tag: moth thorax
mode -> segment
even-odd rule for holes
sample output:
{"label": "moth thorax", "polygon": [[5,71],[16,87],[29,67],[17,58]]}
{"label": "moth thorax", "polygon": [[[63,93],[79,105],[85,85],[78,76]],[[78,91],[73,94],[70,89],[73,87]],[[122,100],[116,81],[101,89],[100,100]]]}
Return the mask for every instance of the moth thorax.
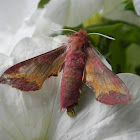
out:
{"label": "moth thorax", "polygon": [[84,30],[79,30],[79,34],[80,33],[84,35],[87,36],[87,32]]}

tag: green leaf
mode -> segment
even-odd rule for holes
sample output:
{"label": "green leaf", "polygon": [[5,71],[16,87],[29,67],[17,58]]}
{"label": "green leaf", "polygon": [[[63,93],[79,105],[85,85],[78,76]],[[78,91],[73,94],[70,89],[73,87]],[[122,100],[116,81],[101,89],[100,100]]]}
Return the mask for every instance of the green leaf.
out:
{"label": "green leaf", "polygon": [[86,27],[92,25],[100,24],[100,18],[101,18],[99,13],[95,13],[97,14],[94,14],[89,18],[85,21],[83,23],[83,27]]}
{"label": "green leaf", "polygon": [[84,29],[87,30],[89,32],[97,32],[107,35],[114,37],[116,39],[127,41],[131,43],[133,43],[140,44],[140,27],[138,27],[134,25],[129,24],[122,22],[117,21],[115,22],[110,22],[106,24],[96,25],[90,26]]}
{"label": "green leaf", "polygon": [[125,4],[124,9],[125,10],[130,10],[134,12],[135,12],[135,7],[134,9],[133,1],[131,0],[124,0],[123,3]]}
{"label": "green leaf", "polygon": [[39,5],[38,3],[38,8],[43,8],[45,4],[46,4],[50,1],[48,0],[40,0]]}
{"label": "green leaf", "polygon": [[[106,23],[99,25],[95,25],[84,28],[89,32],[97,32],[114,37],[115,39],[115,41],[106,39],[107,38],[100,37],[99,41],[97,46],[99,50],[102,54],[106,56],[111,60],[111,64],[115,73],[124,72],[128,72],[136,73],[136,65],[133,66],[133,69],[128,69],[126,62],[128,62],[128,57],[126,57],[126,50],[130,45],[134,43],[140,46],[140,35],[139,37],[140,32],[140,28],[136,26],[129,24],[121,22],[115,21],[117,22],[108,22],[108,24],[105,20]],[[92,43],[92,44],[96,45],[95,41],[91,41]],[[132,59],[132,61],[135,61],[135,59]],[[94,40],[96,39],[95,37]],[[138,57],[137,55],[136,57]],[[135,72],[134,71],[135,68]]]}
{"label": "green leaf", "polygon": [[126,59],[125,54],[125,48],[123,44],[124,43],[119,40],[115,40],[117,41],[112,41],[110,45],[110,51],[112,56],[111,57],[112,63],[111,64],[113,68],[113,70],[115,73],[119,73],[125,71],[125,57]]}
{"label": "green leaf", "polygon": [[140,75],[140,46],[135,44],[131,44],[126,50],[126,61],[127,59],[126,64],[126,71],[134,73]]}

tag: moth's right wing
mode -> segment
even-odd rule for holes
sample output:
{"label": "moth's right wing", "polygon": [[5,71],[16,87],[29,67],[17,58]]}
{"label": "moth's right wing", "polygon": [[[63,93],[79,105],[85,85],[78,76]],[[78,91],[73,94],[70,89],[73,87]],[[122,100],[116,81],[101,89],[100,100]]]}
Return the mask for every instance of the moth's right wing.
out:
{"label": "moth's right wing", "polygon": [[122,81],[121,79],[105,66],[102,62],[97,56],[94,49],[90,46],[88,47],[87,48],[87,60],[86,62],[84,74],[83,81],[84,82],[94,91],[95,91],[95,95],[96,99],[97,100],[102,103],[110,105],[113,105],[131,101],[129,92],[126,86]]}
{"label": "moth's right wing", "polygon": [[53,76],[57,76],[60,71],[61,71],[65,58],[67,46],[65,45],[56,49],[38,56],[25,61],[19,63],[11,67],[4,72],[0,78],[0,84],[7,84],[12,86],[23,91],[33,91],[37,90],[41,88],[43,83],[48,77]]}

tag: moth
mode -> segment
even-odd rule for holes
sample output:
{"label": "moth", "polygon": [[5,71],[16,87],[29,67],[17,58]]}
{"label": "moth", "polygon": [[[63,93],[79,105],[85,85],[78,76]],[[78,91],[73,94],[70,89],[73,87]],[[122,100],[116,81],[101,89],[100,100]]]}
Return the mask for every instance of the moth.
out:
{"label": "moth", "polygon": [[122,103],[126,102],[130,102],[130,95],[128,90],[125,84],[110,70],[104,65],[97,54],[97,50],[92,46],[88,39],[89,34],[84,30],[80,30],[74,33],[69,36],[67,43],[60,47],[49,52],[40,55],[25,61],[19,63],[11,67],[4,72],[0,78],[0,84],[7,84],[22,91],[27,91],[25,92],[39,90],[42,86],[44,81],[48,78],[52,76],[57,76],[63,69],[63,73],[61,81],[60,96],[60,110],[67,108],[68,115],[72,116],[74,113],[74,106],[77,104],[80,97],[82,85],[84,83],[95,92],[95,96],[96,100],[102,103],[109,105],[113,105]]}

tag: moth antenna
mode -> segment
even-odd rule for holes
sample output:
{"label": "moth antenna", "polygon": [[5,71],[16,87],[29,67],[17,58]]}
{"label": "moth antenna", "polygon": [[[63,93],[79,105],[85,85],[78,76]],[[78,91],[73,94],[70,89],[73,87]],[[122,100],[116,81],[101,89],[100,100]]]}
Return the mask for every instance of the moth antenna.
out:
{"label": "moth antenna", "polygon": [[95,35],[99,35],[112,40],[115,40],[115,38],[109,36],[99,33],[88,33],[88,35],[92,35],[91,34]]}
{"label": "moth antenna", "polygon": [[77,32],[71,29],[60,29],[56,30],[51,30],[55,32],[60,31],[70,31],[75,33]]}

